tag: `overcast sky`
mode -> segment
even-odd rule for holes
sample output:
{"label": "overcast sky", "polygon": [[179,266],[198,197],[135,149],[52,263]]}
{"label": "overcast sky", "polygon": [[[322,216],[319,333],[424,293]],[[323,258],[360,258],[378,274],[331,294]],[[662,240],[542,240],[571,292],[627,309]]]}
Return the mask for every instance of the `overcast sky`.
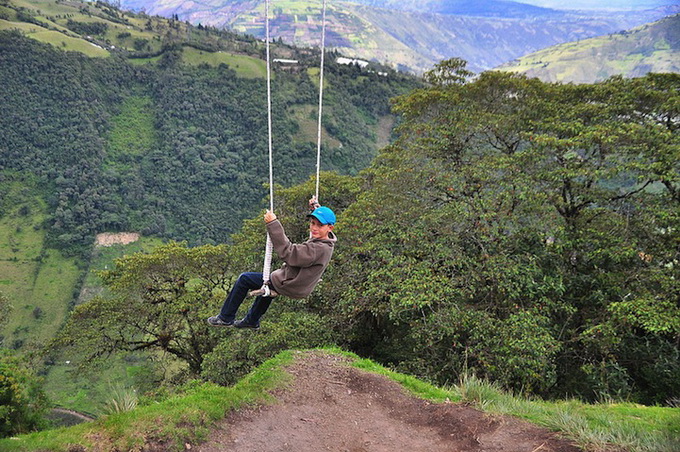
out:
{"label": "overcast sky", "polygon": [[680,0],[565,0],[515,0],[522,3],[559,9],[625,9],[629,10],[654,8],[659,6],[680,4]]}

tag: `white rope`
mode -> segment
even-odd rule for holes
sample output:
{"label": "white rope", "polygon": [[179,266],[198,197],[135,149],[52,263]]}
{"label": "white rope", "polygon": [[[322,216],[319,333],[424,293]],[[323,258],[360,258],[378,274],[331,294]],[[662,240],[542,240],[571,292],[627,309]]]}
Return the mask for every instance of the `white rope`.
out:
{"label": "white rope", "polygon": [[322,13],[322,28],[321,45],[320,49],[321,53],[320,60],[320,74],[319,91],[318,114],[317,141],[316,179],[315,197],[318,203],[319,201],[320,171],[321,149],[322,116],[323,98],[324,76],[325,39],[326,15],[326,0],[323,0]]}
{"label": "white rope", "polygon": [[[272,134],[272,111],[271,88],[270,48],[269,17],[269,0],[265,0],[265,25],[266,57],[267,87],[268,132],[269,177],[269,185],[270,211],[274,211],[274,194],[273,171],[273,157]],[[265,284],[269,282],[271,270],[271,264],[273,251],[273,247],[270,235],[267,233],[266,247],[263,268],[263,280]]]}
{"label": "white rope", "polygon": [[[265,30],[266,52],[267,92],[268,128],[269,175],[269,185],[270,211],[274,211],[274,192],[273,169],[272,122],[271,76],[270,53],[270,41],[269,10],[270,0],[265,0]],[[324,67],[325,45],[326,9],[326,0],[323,0],[322,13],[322,26],[320,72],[318,114],[317,141],[316,179],[315,197],[318,203],[319,197],[320,175],[321,141],[322,111],[323,105]],[[267,285],[270,279],[273,250],[273,245],[269,233],[267,233],[266,247],[263,268],[263,276],[265,296],[269,294]]]}

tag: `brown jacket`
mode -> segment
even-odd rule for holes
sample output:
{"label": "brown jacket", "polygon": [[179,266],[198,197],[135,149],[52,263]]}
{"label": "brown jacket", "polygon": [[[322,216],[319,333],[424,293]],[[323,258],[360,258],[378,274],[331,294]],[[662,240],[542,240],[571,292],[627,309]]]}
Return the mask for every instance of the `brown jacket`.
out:
{"label": "brown jacket", "polygon": [[270,276],[270,281],[274,289],[281,294],[293,298],[305,298],[310,294],[320,279],[331,258],[335,244],[337,240],[336,236],[330,231],[328,239],[310,239],[300,244],[293,244],[288,238],[279,220],[274,220],[266,225],[272,241],[273,247],[277,254],[285,263],[281,268],[272,272]]}

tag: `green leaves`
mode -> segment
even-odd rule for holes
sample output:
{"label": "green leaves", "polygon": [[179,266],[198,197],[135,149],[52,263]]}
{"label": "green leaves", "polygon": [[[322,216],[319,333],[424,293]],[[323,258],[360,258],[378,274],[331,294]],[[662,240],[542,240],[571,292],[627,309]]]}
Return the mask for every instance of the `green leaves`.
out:
{"label": "green leaves", "polygon": [[426,72],[423,77],[426,82],[436,86],[443,86],[451,84],[463,84],[474,74],[466,69],[467,63],[465,60],[458,58],[450,58],[452,59],[445,60],[435,65],[434,69]]}
{"label": "green leaves", "polygon": [[613,319],[621,323],[625,326],[640,328],[645,331],[654,334],[664,335],[672,338],[680,335],[680,307],[672,301],[668,300],[657,300],[653,298],[639,298],[629,301],[614,302],[608,308],[613,314]]}
{"label": "green leaves", "polygon": [[[438,82],[396,100],[395,109],[403,116],[397,141],[381,153],[365,173],[366,190],[345,212],[341,226],[343,246],[338,248],[332,271],[333,285],[326,304],[335,301],[352,328],[348,342],[367,353],[443,383],[453,380],[467,366],[510,387],[548,394],[570,392],[592,397],[604,387],[620,394],[630,394],[634,387],[616,379],[633,378],[643,388],[651,384],[650,373],[633,371],[631,352],[647,342],[658,349],[677,348],[677,239],[678,223],[675,179],[678,173],[678,137],[673,125],[676,115],[659,93],[677,97],[680,77],[650,77],[634,80],[614,79],[598,85],[551,85],[509,74],[485,73],[473,81]],[[655,372],[672,372],[678,361],[653,361],[651,351],[644,355]],[[618,369],[609,386],[588,378],[607,374],[602,369]],[[659,377],[663,391],[670,394],[675,386]],[[643,400],[659,400],[648,391],[637,392]]]}
{"label": "green leaves", "polygon": [[58,337],[56,345],[73,348],[83,356],[83,363],[98,360],[118,351],[153,350],[166,352],[184,361],[194,373],[199,373],[205,355],[216,344],[216,333],[206,325],[205,319],[216,312],[230,287],[231,261],[225,246],[205,246],[191,249],[182,244],[172,242],[158,248],[148,255],[140,253],[129,255],[117,261],[115,269],[103,272],[101,277],[114,296],[107,298],[96,298],[76,308]]}
{"label": "green leaves", "polygon": [[10,436],[14,434],[27,433],[45,426],[46,422],[44,416],[49,406],[47,399],[41,387],[41,380],[22,365],[19,359],[10,354],[6,349],[0,349],[0,437]]}

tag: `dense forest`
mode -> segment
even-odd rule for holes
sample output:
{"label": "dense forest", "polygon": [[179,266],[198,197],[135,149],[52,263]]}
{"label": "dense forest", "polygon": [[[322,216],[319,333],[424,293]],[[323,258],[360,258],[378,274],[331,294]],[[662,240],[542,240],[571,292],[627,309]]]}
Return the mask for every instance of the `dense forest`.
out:
{"label": "dense forest", "polygon": [[[232,383],[253,366],[281,349],[336,344],[440,384],[450,384],[467,373],[487,378],[517,392],[548,397],[576,396],[588,400],[629,400],[652,404],[676,404],[680,388],[680,321],[679,272],[678,99],[680,77],[676,74],[652,74],[640,79],[615,78],[596,85],[548,84],[521,76],[490,72],[471,79],[463,61],[449,60],[425,75],[429,85],[399,98],[394,105],[402,120],[396,141],[381,151],[370,167],[356,176],[324,175],[329,204],[339,212],[337,253],[320,287],[305,301],[277,298],[257,335],[208,327],[204,319],[218,311],[225,292],[239,272],[258,267],[263,231],[260,215],[247,222],[232,245],[189,247],[173,242],[151,253],[128,256],[104,277],[113,294],[78,307],[60,338],[61,345],[75,344],[89,363],[115,350],[161,349],[185,361],[191,374],[224,384]],[[277,211],[292,239],[304,240],[306,227],[300,220],[312,180],[277,193]]]}
{"label": "dense forest", "polygon": [[[124,58],[91,59],[74,52],[63,52],[23,37],[17,32],[0,32],[0,82],[4,88],[0,105],[0,169],[37,174],[49,189],[51,210],[50,237],[52,245],[75,252],[87,250],[96,232],[132,230],[196,244],[225,242],[253,210],[263,204],[263,185],[267,180],[266,93],[263,79],[238,77],[228,66],[183,65],[178,49],[166,49],[158,65],[134,66]],[[417,85],[417,79],[392,72],[389,77],[352,67],[331,63],[326,67],[325,132],[335,141],[324,149],[324,169],[353,174],[367,166],[377,151],[378,121],[389,114],[389,99]],[[318,87],[303,66],[297,72],[276,71],[272,89],[276,183],[286,186],[302,180],[315,171],[316,141],[300,139],[300,122],[314,116]]]}

